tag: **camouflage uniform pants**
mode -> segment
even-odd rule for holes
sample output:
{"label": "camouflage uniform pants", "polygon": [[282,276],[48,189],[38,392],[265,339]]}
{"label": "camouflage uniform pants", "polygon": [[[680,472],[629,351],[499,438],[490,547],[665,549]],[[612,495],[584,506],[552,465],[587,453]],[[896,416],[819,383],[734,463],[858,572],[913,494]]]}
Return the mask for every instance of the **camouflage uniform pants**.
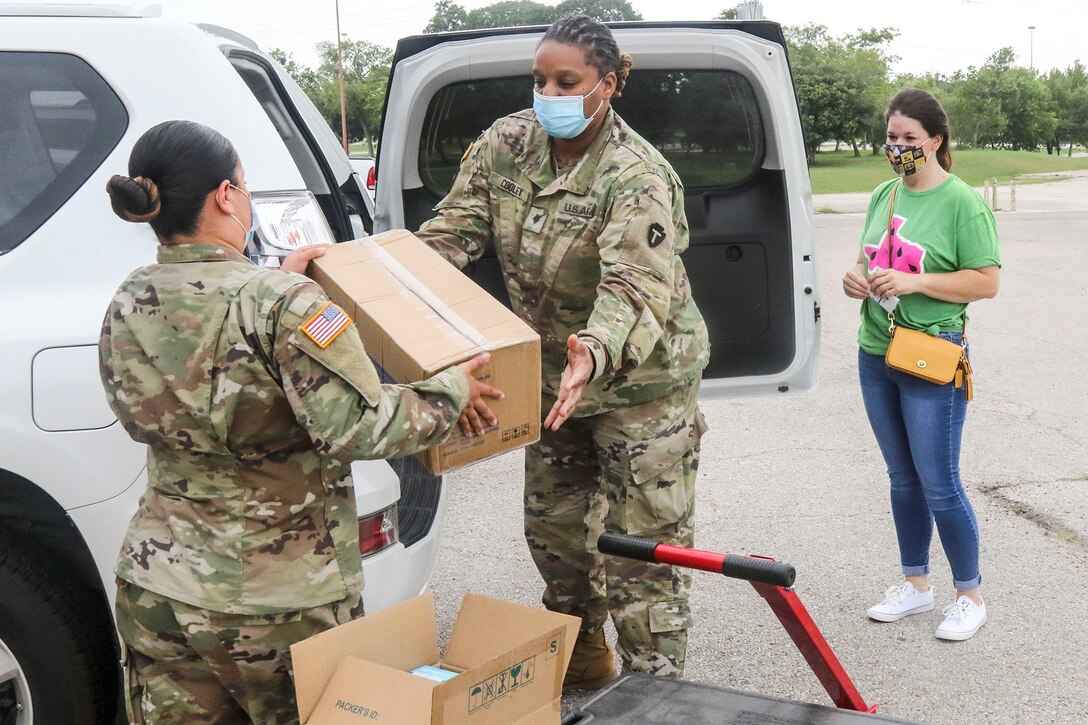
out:
{"label": "camouflage uniform pants", "polygon": [[542,430],[540,442],[526,450],[524,511],[526,536],[532,556],[547,586],[542,600],[548,609],[581,617],[583,633],[600,629],[610,613],[618,633],[617,647],[626,670],[675,677],[683,677],[690,613],[688,601],[692,577],[686,569],[600,555],[595,542],[603,530],[630,534],[677,545],[694,545],[693,515],[700,437],[707,427],[696,403],[698,382],[652,401],[587,418],[570,418],[558,431]]}
{"label": "camouflage uniform pants", "polygon": [[299,722],[290,664],[289,645],[363,615],[363,607],[359,595],[315,608],[268,615],[236,615],[214,612],[179,602],[120,580],[116,605],[117,625],[126,650],[126,707],[130,724],[143,725],[206,723],[246,723],[275,724]]}

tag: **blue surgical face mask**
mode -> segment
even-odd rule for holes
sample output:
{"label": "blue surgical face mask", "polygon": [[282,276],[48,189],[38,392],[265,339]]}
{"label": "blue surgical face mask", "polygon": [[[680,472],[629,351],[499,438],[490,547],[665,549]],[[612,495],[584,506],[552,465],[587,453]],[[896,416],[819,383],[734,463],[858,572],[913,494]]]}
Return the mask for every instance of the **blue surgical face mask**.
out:
{"label": "blue surgical face mask", "polygon": [[543,129],[551,136],[563,139],[575,138],[586,129],[603,105],[604,98],[590,117],[584,117],[584,99],[588,98],[603,83],[603,77],[587,95],[561,96],[546,96],[534,89],[534,100],[533,109],[537,118]]}
{"label": "blue surgical face mask", "polygon": [[232,214],[231,216],[239,225],[245,233],[245,244],[248,249],[252,244],[255,232],[259,227],[260,223],[256,208],[250,194],[231,183],[231,187],[242,193],[249,199],[251,212],[251,224],[249,230],[244,226],[236,216]]}

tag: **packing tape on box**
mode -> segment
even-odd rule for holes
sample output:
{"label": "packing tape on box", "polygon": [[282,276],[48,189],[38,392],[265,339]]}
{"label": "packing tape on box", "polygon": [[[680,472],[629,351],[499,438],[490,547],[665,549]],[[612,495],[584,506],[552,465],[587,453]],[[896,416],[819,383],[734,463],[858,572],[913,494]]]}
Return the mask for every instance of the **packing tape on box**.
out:
{"label": "packing tape on box", "polygon": [[414,294],[432,309],[438,317],[471,342],[481,351],[486,350],[487,340],[482,333],[460,316],[428,289],[397,260],[372,239],[365,238],[360,241],[381,265],[408,290]]}

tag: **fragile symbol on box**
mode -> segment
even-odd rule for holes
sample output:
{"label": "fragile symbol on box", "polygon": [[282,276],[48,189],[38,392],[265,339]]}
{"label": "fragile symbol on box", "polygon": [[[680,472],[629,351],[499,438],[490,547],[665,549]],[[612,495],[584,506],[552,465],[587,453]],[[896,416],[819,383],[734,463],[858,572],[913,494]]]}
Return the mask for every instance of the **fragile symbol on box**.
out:
{"label": "fragile symbol on box", "polygon": [[535,657],[531,657],[473,686],[470,691],[469,712],[472,712],[484,706],[516,689],[532,682],[534,678],[535,664]]}
{"label": "fragile symbol on box", "polygon": [[527,423],[522,425],[502,431],[502,442],[508,442],[529,435],[529,426]]}

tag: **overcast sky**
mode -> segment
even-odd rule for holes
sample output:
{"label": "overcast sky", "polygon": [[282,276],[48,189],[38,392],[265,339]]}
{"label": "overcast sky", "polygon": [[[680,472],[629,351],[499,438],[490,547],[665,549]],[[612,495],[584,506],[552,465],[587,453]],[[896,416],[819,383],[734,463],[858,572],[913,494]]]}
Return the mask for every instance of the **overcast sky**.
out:
{"label": "overcast sky", "polygon": [[[990,54],[1003,47],[1013,47],[1019,64],[1046,71],[1052,68],[1068,68],[1077,59],[1088,65],[1088,0],[908,0],[904,2],[882,2],[871,0],[763,0],[765,18],[787,25],[824,24],[834,36],[863,29],[891,26],[901,32],[890,48],[900,59],[892,71],[909,73],[952,72],[982,65]],[[299,62],[316,65],[315,43],[335,40],[335,0],[161,0],[163,17],[222,25],[246,33],[264,48],[280,48],[292,53]],[[392,48],[400,37],[420,33],[433,14],[434,0],[339,0],[341,32],[353,40],[369,40]],[[632,0],[632,5],[648,20],[682,20],[711,19],[723,9],[736,6],[734,0]],[[489,4],[489,0],[461,0],[462,7],[473,8]]]}

